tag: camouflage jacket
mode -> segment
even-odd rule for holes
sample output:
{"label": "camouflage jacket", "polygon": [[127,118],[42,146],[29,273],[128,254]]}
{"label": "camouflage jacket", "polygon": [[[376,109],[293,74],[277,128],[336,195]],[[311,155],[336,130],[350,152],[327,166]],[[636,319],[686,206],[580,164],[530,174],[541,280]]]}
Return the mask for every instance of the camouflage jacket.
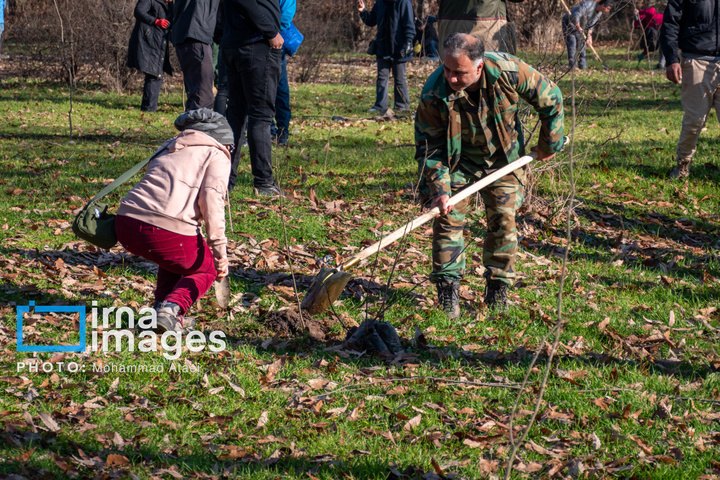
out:
{"label": "camouflage jacket", "polygon": [[[531,104],[538,113],[542,124],[538,144],[540,149],[549,153],[559,152],[563,145],[564,118],[562,96],[559,87],[539,72],[516,57],[502,52],[485,52],[485,63],[480,80],[484,95],[480,95],[479,116],[480,125],[463,125],[459,101],[468,94],[464,91],[454,92],[445,79],[442,65],[429,77],[422,91],[415,121],[416,158],[421,176],[421,195],[423,202],[442,195],[451,193],[451,184],[462,184],[474,181],[470,176],[484,168],[482,162],[492,165],[493,161],[502,156],[508,163],[518,159],[524,152],[524,142],[521,123],[518,118],[518,103],[520,96]],[[483,131],[490,157],[473,159],[474,165],[460,165],[462,141],[470,129]]]}

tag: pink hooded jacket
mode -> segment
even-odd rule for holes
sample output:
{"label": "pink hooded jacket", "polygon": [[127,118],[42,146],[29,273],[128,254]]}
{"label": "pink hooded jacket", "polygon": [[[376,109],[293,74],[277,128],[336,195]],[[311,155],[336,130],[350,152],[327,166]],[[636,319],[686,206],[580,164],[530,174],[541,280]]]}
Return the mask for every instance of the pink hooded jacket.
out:
{"label": "pink hooded jacket", "polygon": [[231,157],[229,151],[214,139],[200,131],[187,129],[163,145],[168,150],[149,162],[144,178],[121,200],[118,214],[133,218],[181,235],[192,236],[201,233],[200,225],[204,222],[207,242],[213,254],[216,270],[221,271],[227,267],[224,202],[231,168]]}

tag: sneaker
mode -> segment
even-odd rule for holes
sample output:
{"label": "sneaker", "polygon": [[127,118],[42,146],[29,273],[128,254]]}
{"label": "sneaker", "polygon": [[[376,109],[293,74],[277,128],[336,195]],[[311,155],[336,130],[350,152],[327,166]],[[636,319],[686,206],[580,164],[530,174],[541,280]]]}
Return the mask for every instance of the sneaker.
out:
{"label": "sneaker", "polygon": [[285,197],[285,193],[275,184],[268,186],[258,186],[254,187],[254,192],[255,196]]}
{"label": "sneaker", "polygon": [[679,158],[677,164],[674,168],[667,176],[671,179],[679,179],[688,178],[690,173],[689,169],[691,161],[681,161]]}
{"label": "sneaker", "polygon": [[376,113],[380,115],[382,115],[384,114],[386,110],[384,110],[381,108],[377,106],[374,106],[367,111],[370,113]]}
{"label": "sneaker", "polygon": [[180,307],[176,303],[164,301],[162,302],[157,310],[157,321],[156,332],[161,334],[167,331],[171,331],[182,332],[183,330],[182,316]]}
{"label": "sneaker", "polygon": [[488,280],[487,283],[485,292],[484,303],[490,308],[497,308],[504,309],[507,305],[507,296],[508,284],[499,280]]}
{"label": "sneaker", "polygon": [[459,293],[459,280],[456,279],[452,280],[444,280],[437,282],[436,286],[438,294],[438,304],[450,319],[456,319],[460,316]]}

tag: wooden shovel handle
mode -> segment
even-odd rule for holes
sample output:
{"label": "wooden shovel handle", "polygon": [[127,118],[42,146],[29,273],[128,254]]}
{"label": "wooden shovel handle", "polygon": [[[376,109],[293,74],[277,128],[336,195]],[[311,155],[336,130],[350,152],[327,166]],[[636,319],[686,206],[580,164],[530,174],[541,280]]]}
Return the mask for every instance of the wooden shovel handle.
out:
{"label": "wooden shovel handle", "polygon": [[[378,252],[413,230],[439,215],[440,210],[436,207],[418,217],[384,237],[379,241],[361,251],[343,263],[340,269],[344,270],[353,266],[365,259]],[[538,156],[534,151],[531,154],[524,156],[471,185],[451,197],[449,204],[454,205],[515,170],[520,168],[534,160]]]}

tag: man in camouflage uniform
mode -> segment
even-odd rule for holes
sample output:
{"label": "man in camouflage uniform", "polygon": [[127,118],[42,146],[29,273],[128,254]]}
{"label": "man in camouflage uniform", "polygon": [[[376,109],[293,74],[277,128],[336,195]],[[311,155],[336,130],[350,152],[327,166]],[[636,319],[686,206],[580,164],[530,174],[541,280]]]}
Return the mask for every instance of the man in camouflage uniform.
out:
{"label": "man in camouflage uniform", "polygon": [[[550,160],[563,146],[563,105],[560,89],[546,77],[516,57],[502,52],[484,52],[483,42],[469,35],[459,33],[449,36],[444,45],[443,65],[430,76],[422,91],[415,121],[416,155],[421,176],[421,199],[428,208],[439,207],[441,215],[435,219],[433,227],[433,271],[430,278],[437,286],[440,305],[452,319],[459,316],[459,282],[464,274],[465,264],[463,230],[468,199],[453,206],[449,205],[450,196],[456,192],[516,160],[525,153],[522,129],[518,116],[518,99],[523,98],[538,111],[541,123],[538,146],[534,147],[539,160]],[[487,226],[483,257],[487,282],[485,304],[505,307],[507,286],[512,284],[515,277],[514,265],[517,248],[515,213],[523,202],[524,168],[503,177],[481,191],[486,210]]]}

